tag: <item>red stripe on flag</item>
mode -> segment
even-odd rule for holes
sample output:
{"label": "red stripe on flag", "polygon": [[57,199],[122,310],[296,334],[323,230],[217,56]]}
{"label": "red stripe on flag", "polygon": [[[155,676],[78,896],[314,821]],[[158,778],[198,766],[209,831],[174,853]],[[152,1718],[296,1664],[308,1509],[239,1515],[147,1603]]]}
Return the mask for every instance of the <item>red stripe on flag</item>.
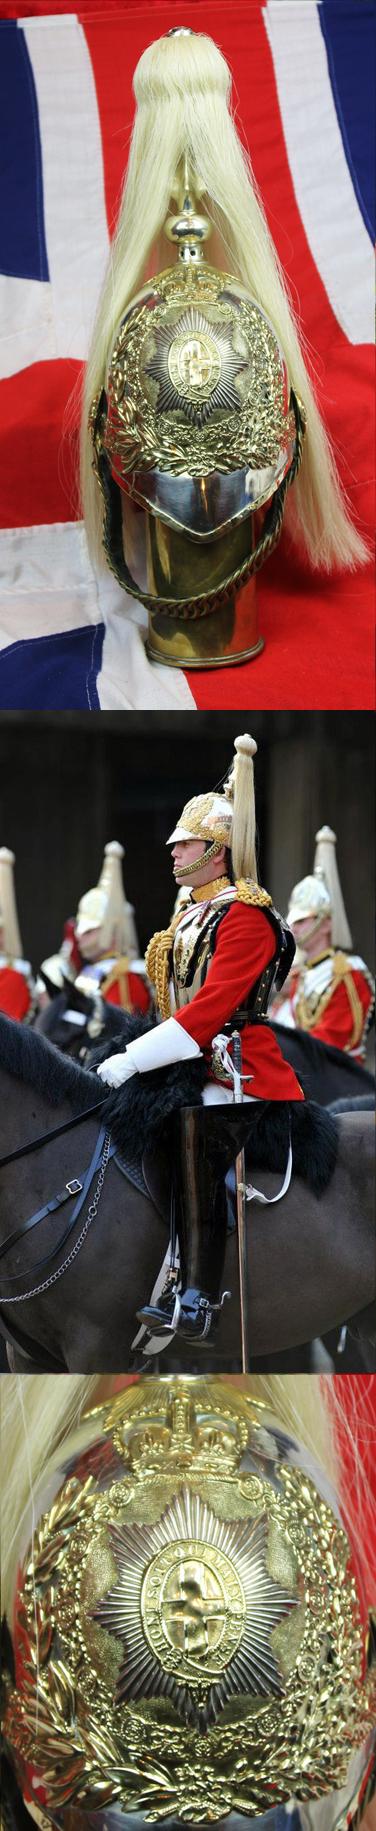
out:
{"label": "red stripe on flag", "polygon": [[[80,22],[106,21],[108,17],[114,15],[123,20],[127,2],[121,11],[121,0],[106,0],[106,7],[101,0],[88,0],[88,4],[83,0],[79,7],[59,0],[55,3],[51,0],[19,0],[17,5],[14,0],[1,0],[1,19],[18,19],[45,16],[51,17],[71,14],[79,18]],[[145,17],[155,16],[155,36],[160,30],[159,18],[165,11],[159,0],[149,0],[148,8],[145,12]],[[181,0],[170,0],[168,11],[169,23],[173,22],[180,23],[182,12]],[[190,19],[197,18],[205,0],[189,0]],[[250,0],[253,6],[265,7],[268,0]],[[218,11],[227,4],[227,0],[218,0]],[[126,17],[132,16],[132,5]]]}
{"label": "red stripe on flag", "polygon": [[295,557],[288,564],[285,556],[279,568],[278,553],[256,580],[259,603],[259,628],[266,645],[263,653],[254,660],[239,666],[185,673],[198,710],[301,709],[374,709],[372,584],[370,577],[362,574],[337,582],[322,583],[317,575],[307,578]]}
{"label": "red stripe on flag", "polygon": [[[68,401],[80,375],[81,365],[74,361],[55,360],[35,364],[0,383],[0,426],[5,429],[3,475],[0,505],[0,527],[26,526],[72,520],[78,513],[75,473],[77,461],[77,434],[62,430]],[[79,416],[79,408],[75,408],[75,421]]]}
{"label": "red stripe on flag", "polygon": [[102,136],[106,205],[109,230],[112,235],[117,218],[125,169],[127,162],[135,105],[132,90],[132,78],[135,64],[147,40],[146,16],[141,11],[139,18],[129,14],[125,28],[124,17],[119,15],[109,18],[89,19],[81,15],[91,60],[96,89]]}

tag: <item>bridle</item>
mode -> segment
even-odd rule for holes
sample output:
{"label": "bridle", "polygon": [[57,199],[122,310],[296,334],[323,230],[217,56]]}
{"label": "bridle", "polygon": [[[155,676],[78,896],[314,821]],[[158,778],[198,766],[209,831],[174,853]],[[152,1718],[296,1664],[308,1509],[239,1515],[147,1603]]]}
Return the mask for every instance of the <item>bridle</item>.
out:
{"label": "bridle", "polygon": [[29,1154],[68,1131],[93,1116],[103,1105],[103,1097],[83,1112],[70,1118],[61,1125],[41,1135],[0,1158],[0,1169],[24,1156]]}

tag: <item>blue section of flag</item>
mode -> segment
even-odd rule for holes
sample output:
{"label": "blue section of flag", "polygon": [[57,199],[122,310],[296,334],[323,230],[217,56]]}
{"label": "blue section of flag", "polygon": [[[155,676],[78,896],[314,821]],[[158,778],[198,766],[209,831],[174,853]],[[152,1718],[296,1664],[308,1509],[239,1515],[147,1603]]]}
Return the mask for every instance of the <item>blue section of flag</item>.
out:
{"label": "blue section of flag", "polygon": [[42,160],[37,100],[33,73],[23,30],[14,22],[3,22],[0,26],[0,115],[3,148],[0,169],[0,270],[3,274],[46,281],[49,275],[44,220]]}
{"label": "blue section of flag", "polygon": [[48,710],[101,710],[96,684],[101,665],[104,631],[104,624],[69,631],[62,634],[18,642],[2,652],[0,659],[0,709],[5,710],[22,708],[35,711]]}
{"label": "blue section of flag", "polygon": [[373,243],[375,234],[374,125],[375,117],[374,74],[374,49],[375,11],[374,0],[321,0],[318,11],[327,52],[329,71],[335,105],[345,152],[355,191],[366,227]]}

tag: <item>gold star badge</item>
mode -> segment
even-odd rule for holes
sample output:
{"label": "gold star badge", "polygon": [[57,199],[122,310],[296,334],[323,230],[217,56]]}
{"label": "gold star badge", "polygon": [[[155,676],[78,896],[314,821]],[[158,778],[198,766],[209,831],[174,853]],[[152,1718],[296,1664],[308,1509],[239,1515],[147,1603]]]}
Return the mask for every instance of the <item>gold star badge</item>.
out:
{"label": "gold star badge", "polygon": [[255,1520],[223,1522],[203,1500],[184,1486],[155,1526],[113,1525],[108,1533],[118,1572],[118,1583],[94,1609],[93,1618],[122,1641],[124,1653],[117,1684],[118,1702],[137,1695],[168,1695],[185,1720],[204,1728],[230,1698],[245,1691],[263,1698],[283,1693],[284,1684],[270,1640],[275,1627],[297,1604],[298,1598],[270,1577],[267,1566],[268,1521],[265,1513]]}
{"label": "gold star badge", "polygon": [[145,373],[158,383],[159,389],[157,407],[158,414],[181,411],[187,419],[198,427],[203,427],[215,411],[233,412],[241,408],[240,396],[235,384],[236,377],[247,365],[246,359],[232,347],[231,336],[232,326],[216,324],[209,321],[197,306],[189,306],[173,325],[162,325],[154,330],[156,352],[145,364]]}

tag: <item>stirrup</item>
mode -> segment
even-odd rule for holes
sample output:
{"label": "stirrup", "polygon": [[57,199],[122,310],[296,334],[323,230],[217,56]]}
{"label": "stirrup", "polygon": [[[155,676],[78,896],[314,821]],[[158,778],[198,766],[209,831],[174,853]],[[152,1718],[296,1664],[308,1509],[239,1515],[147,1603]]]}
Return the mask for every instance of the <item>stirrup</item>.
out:
{"label": "stirrup", "polygon": [[178,1313],[179,1301],[177,1286],[177,1278],[172,1278],[170,1273],[166,1279],[163,1288],[160,1292],[157,1302],[144,1305],[136,1314],[137,1320],[147,1328],[150,1333],[155,1333],[155,1328],[157,1324],[158,1334],[170,1334],[175,1327],[175,1314]]}
{"label": "stirrup", "polygon": [[212,1302],[197,1289],[192,1287],[193,1302],[187,1305],[184,1300],[189,1295],[188,1291],[181,1296],[177,1294],[176,1287],[157,1305],[146,1306],[137,1313],[138,1320],[144,1324],[152,1334],[179,1334],[189,1341],[205,1342],[213,1325],[215,1326],[225,1300],[231,1297],[231,1293],[226,1290],[218,1302]]}

